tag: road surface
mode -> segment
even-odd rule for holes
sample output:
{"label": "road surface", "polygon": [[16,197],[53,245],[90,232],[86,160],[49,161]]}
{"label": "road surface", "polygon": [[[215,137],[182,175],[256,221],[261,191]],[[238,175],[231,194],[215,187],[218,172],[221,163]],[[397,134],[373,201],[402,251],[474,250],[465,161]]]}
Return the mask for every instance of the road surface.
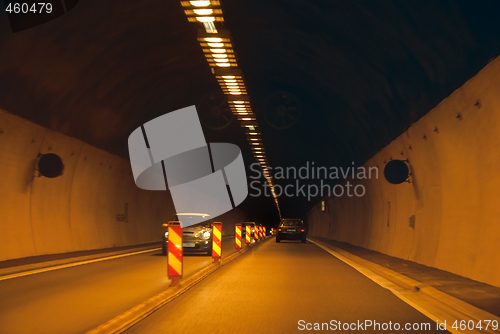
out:
{"label": "road surface", "polygon": [[[98,326],[168,288],[170,282],[166,276],[167,264],[166,256],[161,256],[161,250],[151,252],[41,273],[0,281],[0,334],[62,334],[83,333]],[[212,257],[187,255],[184,259],[184,276],[186,277],[198,271],[211,263]],[[234,252],[234,238],[223,238],[223,256]]]}
{"label": "road surface", "polygon": [[[127,334],[188,333],[289,333],[309,331],[318,328],[334,332],[369,333],[394,332],[397,326],[404,332],[409,332],[404,328],[419,328],[413,332],[443,333],[447,331],[437,329],[436,319],[430,319],[403,302],[389,291],[381,287],[355,270],[318,247],[312,243],[288,242],[276,243],[272,239],[249,251],[234,262],[219,270],[205,280],[126,331]],[[349,325],[348,330],[343,331],[345,324]]]}

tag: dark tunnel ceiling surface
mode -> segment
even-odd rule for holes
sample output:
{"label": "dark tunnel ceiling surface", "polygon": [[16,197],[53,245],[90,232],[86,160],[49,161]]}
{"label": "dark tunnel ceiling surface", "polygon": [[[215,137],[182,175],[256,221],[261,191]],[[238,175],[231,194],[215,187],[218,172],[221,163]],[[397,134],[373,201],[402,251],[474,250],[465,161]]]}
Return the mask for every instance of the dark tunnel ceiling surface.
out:
{"label": "dark tunnel ceiling surface", "polygon": [[[343,166],[363,163],[475,74],[500,52],[500,1],[282,1],[241,0],[223,2],[225,26],[232,32],[235,48],[262,131],[270,166],[304,166],[308,160],[319,166]],[[137,126],[167,112],[197,103],[207,94],[219,89],[196,39],[197,25],[187,21],[179,1],[137,0],[80,0],[78,6],[64,16],[39,27],[12,34],[5,13],[0,18],[0,108],[84,141],[94,146],[127,158],[127,137]],[[262,116],[266,98],[276,91],[288,91],[296,97],[301,107],[300,120],[289,129],[279,130],[268,126]],[[234,142],[242,148],[247,166],[253,160],[241,127],[234,121],[229,127],[217,131],[204,128],[208,142]],[[280,197],[283,216],[303,216],[315,201]],[[264,214],[272,213],[273,199],[259,200],[250,198],[243,205],[243,210],[259,204]]]}

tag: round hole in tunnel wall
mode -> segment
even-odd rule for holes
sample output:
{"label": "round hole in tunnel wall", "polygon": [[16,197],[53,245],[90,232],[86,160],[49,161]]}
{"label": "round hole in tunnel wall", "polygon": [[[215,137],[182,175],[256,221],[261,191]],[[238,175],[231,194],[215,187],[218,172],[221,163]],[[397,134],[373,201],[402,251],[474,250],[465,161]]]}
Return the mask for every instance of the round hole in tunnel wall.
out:
{"label": "round hole in tunnel wall", "polygon": [[404,182],[408,179],[409,175],[409,170],[408,166],[405,161],[401,160],[390,160],[386,165],[384,169],[384,175],[387,181],[392,184],[400,184]]}
{"label": "round hole in tunnel wall", "polygon": [[62,160],[59,155],[52,153],[48,153],[50,154],[45,154],[40,156],[39,161],[38,159],[37,169],[40,173],[42,175],[48,178],[54,178],[59,176],[63,174],[64,166]]}

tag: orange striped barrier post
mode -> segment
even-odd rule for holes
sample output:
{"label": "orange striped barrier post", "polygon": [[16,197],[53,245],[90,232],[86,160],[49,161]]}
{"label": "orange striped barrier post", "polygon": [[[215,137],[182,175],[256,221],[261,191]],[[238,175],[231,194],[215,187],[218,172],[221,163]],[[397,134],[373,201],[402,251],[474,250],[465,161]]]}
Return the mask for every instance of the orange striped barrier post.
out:
{"label": "orange striped barrier post", "polygon": [[183,262],[182,229],[180,221],[172,221],[167,224],[168,232],[168,252],[167,256],[168,266],[168,276],[171,281],[170,286],[174,286],[179,285],[181,279],[183,274]]}
{"label": "orange striped barrier post", "polygon": [[263,239],[263,230],[261,225],[259,225],[259,238],[262,239]]}
{"label": "orange striped barrier post", "polygon": [[266,228],[267,227],[263,226],[263,232],[265,238],[266,236]]}
{"label": "orange striped barrier post", "polygon": [[250,225],[246,225],[246,227],[245,240],[246,244],[250,244],[251,240],[251,227]]}
{"label": "orange striped barrier post", "polygon": [[257,225],[254,225],[254,237],[255,241],[258,241],[259,239],[259,230]]}
{"label": "orange striped barrier post", "polygon": [[238,223],[238,224],[235,225],[235,247],[238,251],[239,250],[242,248],[242,242],[241,238],[242,234],[242,225]]}
{"label": "orange striped barrier post", "polygon": [[220,261],[221,255],[221,250],[222,244],[221,246],[222,234],[222,223],[220,222],[214,222],[212,225],[213,230],[213,234],[212,251],[213,263],[217,263]]}

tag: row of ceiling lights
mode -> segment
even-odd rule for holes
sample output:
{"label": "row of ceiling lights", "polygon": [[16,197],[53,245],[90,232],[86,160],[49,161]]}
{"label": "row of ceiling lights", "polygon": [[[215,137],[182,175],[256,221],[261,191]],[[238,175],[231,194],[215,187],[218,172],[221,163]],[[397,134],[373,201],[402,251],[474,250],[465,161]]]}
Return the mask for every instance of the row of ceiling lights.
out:
{"label": "row of ceiling lights", "polygon": [[229,31],[222,29],[221,24],[224,20],[222,11],[219,0],[205,0],[201,1],[180,1],[190,22],[198,22],[202,24],[204,29],[199,31],[198,36],[198,40],[210,66],[223,92],[227,97],[230,108],[245,129],[246,135],[254,157],[261,167],[265,177],[269,185],[280,216],[281,217],[280,209],[277,197],[275,193],[271,176],[267,168],[268,164],[262,138],[256,118],[252,110],[244,79],[241,71],[238,66]]}

